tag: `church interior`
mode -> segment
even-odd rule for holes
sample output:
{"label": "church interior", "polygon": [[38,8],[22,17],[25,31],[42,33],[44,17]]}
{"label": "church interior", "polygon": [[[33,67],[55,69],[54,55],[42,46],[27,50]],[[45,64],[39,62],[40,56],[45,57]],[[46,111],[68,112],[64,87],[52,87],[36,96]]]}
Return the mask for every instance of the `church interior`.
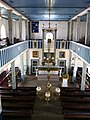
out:
{"label": "church interior", "polygon": [[29,0],[0,0],[0,120],[46,120],[90,120],[90,58],[90,0]]}

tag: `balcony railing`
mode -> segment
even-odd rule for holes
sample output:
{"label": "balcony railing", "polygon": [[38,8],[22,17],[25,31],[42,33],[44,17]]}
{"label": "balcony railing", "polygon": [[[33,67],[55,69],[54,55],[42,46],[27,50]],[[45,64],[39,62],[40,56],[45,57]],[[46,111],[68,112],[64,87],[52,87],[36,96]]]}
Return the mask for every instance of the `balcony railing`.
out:
{"label": "balcony railing", "polygon": [[[31,39],[30,41],[29,39],[29,48],[34,48],[32,49],[36,48],[40,49],[44,46],[42,46],[42,41],[44,40],[40,39],[36,39],[38,40]],[[56,49],[69,49],[69,41],[67,41],[63,40],[63,41],[59,39],[57,39],[56,42]]]}
{"label": "balcony railing", "polygon": [[90,47],[83,45],[82,44],[71,41],[70,44],[69,49],[76,53],[78,55],[82,58],[88,63],[90,64]]}
{"label": "balcony railing", "polygon": [[11,46],[10,46],[0,49],[0,67],[1,67],[16,57],[26,50],[28,49],[28,41],[24,41],[26,42],[20,42],[15,44]]}
{"label": "balcony railing", "polygon": [[[29,42],[32,42],[32,40],[28,41],[26,41],[17,43],[11,46],[10,46],[0,49],[0,67],[1,67],[12,60],[23,52],[29,48],[32,48],[32,44]],[[74,42],[72,41],[68,42],[68,41],[64,44],[62,40],[61,42],[60,41],[57,41],[56,49],[62,49],[60,48],[68,49],[68,48],[74,52],[90,64],[90,47],[88,47],[79,43]],[[38,42],[38,46],[40,46],[36,48],[42,48],[42,42],[40,39]],[[60,42],[59,44],[59,45],[58,47],[58,42],[59,42]],[[61,47],[64,46],[66,47]]]}

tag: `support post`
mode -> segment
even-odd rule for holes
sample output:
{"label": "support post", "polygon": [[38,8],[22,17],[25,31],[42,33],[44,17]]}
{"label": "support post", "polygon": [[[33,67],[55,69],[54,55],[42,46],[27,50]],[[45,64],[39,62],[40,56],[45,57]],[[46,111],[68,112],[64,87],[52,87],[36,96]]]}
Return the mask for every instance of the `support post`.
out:
{"label": "support post", "polygon": [[73,21],[70,21],[69,26],[69,30],[70,28],[69,33],[69,40],[72,40],[73,38]]}
{"label": "support post", "polygon": [[77,66],[78,61],[78,57],[75,58],[75,63],[74,67],[73,74],[72,82],[75,82],[76,78]]}
{"label": "support post", "polygon": [[43,62],[44,54],[44,39],[45,29],[42,29],[42,60]]}
{"label": "support post", "polygon": [[[57,29],[55,29],[54,42],[54,62],[56,59],[56,39]],[[55,61],[55,63],[56,63],[56,62]]]}
{"label": "support post", "polygon": [[77,19],[77,35],[76,38],[78,42],[80,38],[80,16],[78,16]]}
{"label": "support post", "polygon": [[2,114],[2,109],[1,98],[1,94],[0,97],[0,120],[2,120],[2,115],[1,112]]}
{"label": "support post", "polygon": [[22,40],[22,16],[19,16],[19,39]]}
{"label": "support post", "polygon": [[29,57],[28,59],[29,52],[28,54],[29,50],[27,50],[26,53],[26,65],[27,69],[26,67],[26,73],[27,75],[30,74],[29,61]]}
{"label": "support post", "polygon": [[83,62],[83,67],[82,74],[81,87],[81,91],[85,91],[85,84],[86,78],[86,74],[87,64],[86,66],[85,62]]}
{"label": "support post", "polygon": [[15,62],[14,60],[11,64],[11,68],[12,78],[12,89],[15,90],[16,88],[16,81],[15,68]]}
{"label": "support post", "polygon": [[25,20],[26,32],[26,40],[30,39],[29,38],[29,31],[28,24],[28,20]]}
{"label": "support post", "polygon": [[20,57],[21,65],[21,79],[23,83],[24,80],[24,60],[23,53]]}
{"label": "support post", "polygon": [[67,40],[69,40],[69,32],[70,26],[70,22],[68,22],[68,26],[66,27],[68,27],[67,34]]}
{"label": "support post", "polygon": [[9,38],[10,42],[9,40],[10,44],[14,44],[14,41],[12,37],[12,33],[13,29],[12,30],[13,26],[12,21],[13,23],[12,18],[12,10],[8,10],[8,20],[9,32]]}
{"label": "support post", "polygon": [[85,44],[88,45],[90,45],[90,9],[87,13],[86,26],[85,41]]}

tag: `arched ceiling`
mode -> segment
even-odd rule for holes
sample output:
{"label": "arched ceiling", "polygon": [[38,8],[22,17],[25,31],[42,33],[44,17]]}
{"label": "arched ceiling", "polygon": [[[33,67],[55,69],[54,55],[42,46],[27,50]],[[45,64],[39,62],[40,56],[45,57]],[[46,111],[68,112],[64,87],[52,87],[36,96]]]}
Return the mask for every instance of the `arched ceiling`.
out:
{"label": "arched ceiling", "polygon": [[[0,0],[6,3],[17,10],[18,11],[22,14],[24,15],[31,20],[36,20],[34,21],[41,20],[48,20],[49,18],[49,10],[48,12],[49,4],[49,0]],[[69,20],[74,17],[74,16],[78,14],[87,8],[90,7],[90,0],[51,0],[50,15],[50,20],[62,20],[64,21]]]}

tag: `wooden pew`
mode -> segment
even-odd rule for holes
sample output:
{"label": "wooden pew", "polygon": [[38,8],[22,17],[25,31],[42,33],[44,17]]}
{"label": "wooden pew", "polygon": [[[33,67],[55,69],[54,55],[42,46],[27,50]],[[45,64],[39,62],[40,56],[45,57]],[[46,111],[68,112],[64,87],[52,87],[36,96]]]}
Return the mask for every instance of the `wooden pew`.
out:
{"label": "wooden pew", "polygon": [[34,104],[36,97],[36,88],[34,87],[35,88],[31,87],[33,88],[20,88],[14,91],[10,88],[4,88],[6,89],[1,88],[0,93],[1,93],[2,109],[2,113],[3,119],[1,120],[14,120],[14,118],[16,118],[15,120],[30,120],[31,118],[31,116],[33,112],[33,108],[35,103]]}
{"label": "wooden pew", "polygon": [[[68,91],[66,92],[70,91],[74,91],[72,92],[76,91],[80,91],[81,92],[80,88],[76,87],[60,87],[60,90],[63,91]],[[90,88],[85,88],[85,92],[90,92]]]}
{"label": "wooden pew", "polygon": [[28,110],[29,111],[21,110],[3,110],[2,113],[2,120],[30,120],[32,115],[32,111]]}
{"label": "wooden pew", "polygon": [[17,90],[23,90],[26,91],[24,90],[29,91],[36,91],[36,87],[17,87]]}
{"label": "wooden pew", "polygon": [[75,97],[73,96],[80,97],[90,97],[90,92],[77,92],[79,91],[71,92],[62,92],[61,90],[60,95],[61,96],[66,96]]}
{"label": "wooden pew", "polygon": [[24,109],[29,110],[27,109],[33,110],[34,104],[33,102],[27,102],[29,103],[21,102],[14,103],[8,102],[3,102],[2,104],[2,108],[5,109],[9,110],[7,109],[14,110],[24,110],[22,109],[26,110]]}
{"label": "wooden pew", "polygon": [[35,96],[29,96],[27,97],[23,96],[25,97],[21,96],[17,97],[19,96],[1,96],[1,100],[2,102],[6,101],[7,102],[8,101],[14,103],[23,101],[21,102],[34,102],[35,100]]}
{"label": "wooden pew", "polygon": [[20,91],[22,90],[18,91],[8,90],[2,90],[0,91],[1,95],[7,95],[20,96],[36,96],[36,91],[26,91],[28,92],[24,91]]}
{"label": "wooden pew", "polygon": [[[14,90],[19,91],[17,90],[28,91],[36,91],[36,87],[18,87]],[[13,90],[12,87],[4,87],[0,86],[0,90]]]}
{"label": "wooden pew", "polygon": [[64,113],[64,120],[90,120],[90,113],[82,113],[74,112],[76,113],[71,112],[73,113]]}
{"label": "wooden pew", "polygon": [[79,89],[75,90],[77,89],[74,89],[70,88],[70,90],[66,90],[69,88],[65,88],[65,90],[61,90],[60,97],[62,109],[62,113],[64,116],[64,120],[89,120],[90,118],[90,91],[88,90],[84,92],[79,91]]}
{"label": "wooden pew", "polygon": [[62,109],[67,110],[82,110],[86,111],[90,110],[90,104],[88,105],[89,104],[84,104],[80,103],[82,104],[74,103],[75,104],[71,103],[63,103],[62,105]]}
{"label": "wooden pew", "polygon": [[83,98],[79,96],[77,98],[76,96],[74,97],[62,96],[61,98],[60,96],[61,103],[65,102],[70,103],[85,103],[89,104],[90,102],[90,97],[83,97]]}

